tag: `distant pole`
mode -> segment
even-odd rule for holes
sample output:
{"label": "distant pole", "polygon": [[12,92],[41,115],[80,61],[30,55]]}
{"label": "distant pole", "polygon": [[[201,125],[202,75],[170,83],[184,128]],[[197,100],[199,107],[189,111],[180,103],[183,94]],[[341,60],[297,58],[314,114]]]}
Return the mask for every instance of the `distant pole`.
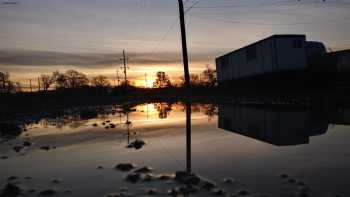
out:
{"label": "distant pole", "polygon": [[40,77],[38,77],[38,91],[42,90],[41,89],[40,82]]}
{"label": "distant pole", "polygon": [[127,68],[126,63],[127,65],[126,59],[125,50],[123,50],[123,59],[122,57],[123,62],[124,76],[125,84],[123,85],[127,86],[128,85],[127,82],[128,84],[127,79],[127,70],[126,72]]}
{"label": "distant pole", "polygon": [[182,45],[183,57],[184,71],[185,83],[185,87],[188,88],[190,87],[190,78],[189,74],[188,57],[187,46],[186,35],[185,22],[184,13],[184,9],[183,0],[178,0],[179,6],[179,11],[180,23],[181,31]]}
{"label": "distant pole", "polygon": [[145,73],[145,88],[149,88],[147,86],[147,73]]}
{"label": "distant pole", "polygon": [[117,86],[121,85],[120,84],[119,71],[117,69]]}
{"label": "distant pole", "polygon": [[29,79],[30,85],[30,91],[32,94],[32,85],[31,81],[33,80]]}

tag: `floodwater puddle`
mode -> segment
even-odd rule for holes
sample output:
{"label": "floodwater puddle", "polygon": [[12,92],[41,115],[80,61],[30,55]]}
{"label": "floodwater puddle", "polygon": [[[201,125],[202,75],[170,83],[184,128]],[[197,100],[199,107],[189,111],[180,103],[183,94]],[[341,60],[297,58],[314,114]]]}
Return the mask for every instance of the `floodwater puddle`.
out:
{"label": "floodwater puddle", "polygon": [[0,186],[3,195],[48,196],[179,196],[183,195],[198,196],[336,196],[346,196],[350,194],[348,186],[350,179],[350,152],[348,148],[350,113],[348,108],[327,103],[326,107],[300,106],[286,104],[272,105],[230,102],[216,104],[178,103],[151,103],[136,105],[114,105],[68,110],[64,113],[24,124],[22,132],[15,131],[11,138],[1,134],[0,155]]}

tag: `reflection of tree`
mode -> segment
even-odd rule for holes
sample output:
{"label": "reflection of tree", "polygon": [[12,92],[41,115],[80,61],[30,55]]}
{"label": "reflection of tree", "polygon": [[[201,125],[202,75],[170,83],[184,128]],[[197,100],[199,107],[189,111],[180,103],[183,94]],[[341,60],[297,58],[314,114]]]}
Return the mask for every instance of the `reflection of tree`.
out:
{"label": "reflection of tree", "polygon": [[167,103],[158,103],[154,105],[157,110],[159,113],[159,118],[162,119],[166,119],[169,113],[172,109],[172,105]]}
{"label": "reflection of tree", "polygon": [[82,120],[79,115],[75,115],[77,114],[73,115],[66,115],[60,116],[56,118],[46,118],[41,120],[40,123],[44,128],[46,128],[50,126],[53,126],[57,128],[61,128],[64,126],[68,126],[71,128],[77,128],[87,123],[89,121],[87,120]]}
{"label": "reflection of tree", "polygon": [[213,119],[216,114],[217,116],[218,112],[218,107],[216,105],[212,104],[208,104],[203,106],[204,110],[204,112],[208,117],[208,119],[209,121]]}

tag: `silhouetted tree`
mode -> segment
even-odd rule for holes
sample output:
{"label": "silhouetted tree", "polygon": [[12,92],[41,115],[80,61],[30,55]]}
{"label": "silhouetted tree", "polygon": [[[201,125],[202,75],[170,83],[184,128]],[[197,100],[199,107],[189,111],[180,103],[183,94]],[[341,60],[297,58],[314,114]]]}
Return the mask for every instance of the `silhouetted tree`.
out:
{"label": "silhouetted tree", "polygon": [[43,87],[44,91],[47,91],[50,87],[53,84],[54,80],[53,76],[48,75],[44,74],[42,74],[40,78],[40,86]]}
{"label": "silhouetted tree", "polygon": [[10,77],[9,73],[5,72],[0,72],[0,92],[1,94],[8,93],[6,94],[13,93],[17,93],[21,91],[21,86],[19,82],[14,82],[10,81]]}
{"label": "silhouetted tree", "polygon": [[202,82],[204,86],[214,87],[216,85],[217,81],[217,79],[216,70],[210,68],[209,65],[207,65],[205,70],[201,73],[202,75],[202,77],[201,82]]}
{"label": "silhouetted tree", "polygon": [[155,104],[155,107],[159,113],[158,112],[158,117],[161,119],[166,119],[168,115],[172,109],[172,105],[171,104],[163,103],[157,103],[159,104]]}
{"label": "silhouetted tree", "polygon": [[171,87],[172,85],[168,75],[164,72],[160,71],[159,72],[158,71],[156,75],[157,77],[157,78],[153,84],[153,87],[156,88],[162,88]]}
{"label": "silhouetted tree", "polygon": [[92,78],[91,83],[94,86],[99,88],[103,88],[110,87],[111,85],[107,79],[107,77],[102,75],[98,75],[97,77]]}
{"label": "silhouetted tree", "polygon": [[57,71],[54,72],[52,77],[55,83],[57,88],[76,88],[83,87],[88,85],[89,81],[85,74],[79,72],[74,70],[68,70],[64,73],[61,73]]}
{"label": "silhouetted tree", "polygon": [[7,85],[9,81],[9,75],[8,73],[0,72],[0,93],[7,93],[8,87],[7,89]]}
{"label": "silhouetted tree", "polygon": [[86,86],[88,85],[89,81],[85,74],[79,72],[74,70],[69,70],[65,72],[67,83],[69,88],[76,88]]}
{"label": "silhouetted tree", "polygon": [[[199,75],[195,74],[190,74],[190,82],[191,86],[199,86],[200,84],[200,82]],[[180,86],[183,87],[185,83],[185,80],[183,76],[181,76],[180,79]]]}
{"label": "silhouetted tree", "polygon": [[53,81],[56,85],[56,89],[63,88],[67,87],[68,86],[67,83],[66,76],[62,73],[58,72],[60,71],[55,71],[54,73],[53,71],[52,77]]}

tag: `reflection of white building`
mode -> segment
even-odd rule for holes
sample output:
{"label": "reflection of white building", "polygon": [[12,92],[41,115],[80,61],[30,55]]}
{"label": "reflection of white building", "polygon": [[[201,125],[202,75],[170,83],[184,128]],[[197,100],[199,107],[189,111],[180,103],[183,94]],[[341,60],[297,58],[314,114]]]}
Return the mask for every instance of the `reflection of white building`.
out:
{"label": "reflection of white building", "polygon": [[236,105],[227,105],[223,106],[219,106],[219,128],[235,132],[239,134],[272,144],[280,146],[291,145],[304,144],[309,142],[309,136],[317,135],[325,133],[328,128],[328,124],[327,119],[324,119],[318,115],[306,110],[298,109],[289,109],[256,107],[252,107]]}
{"label": "reflection of white building", "polygon": [[342,107],[338,108],[332,118],[331,123],[335,124],[346,125],[350,125],[350,107]]}

